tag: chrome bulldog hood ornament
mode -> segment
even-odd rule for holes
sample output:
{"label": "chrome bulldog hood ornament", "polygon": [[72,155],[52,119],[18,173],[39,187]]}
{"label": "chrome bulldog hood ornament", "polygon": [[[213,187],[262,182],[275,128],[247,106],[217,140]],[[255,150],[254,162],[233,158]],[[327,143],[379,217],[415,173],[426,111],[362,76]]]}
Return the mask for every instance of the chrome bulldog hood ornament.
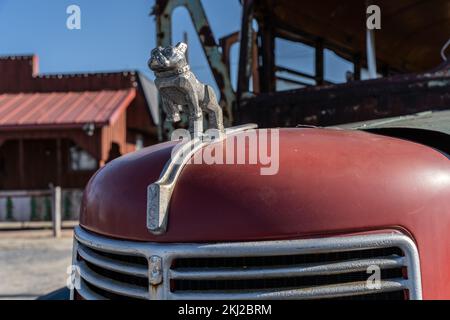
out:
{"label": "chrome bulldog hood ornament", "polygon": [[[170,199],[177,180],[182,170],[194,153],[210,142],[220,140],[231,134],[258,127],[253,124],[224,129],[222,110],[218,103],[213,88],[198,81],[195,75],[191,72],[185,54],[188,47],[185,43],[181,42],[174,46],[159,47],[152,50],[150,59],[148,63],[149,67],[155,74],[155,84],[160,93],[163,111],[166,115],[166,121],[177,122],[181,120],[180,112],[188,111],[189,119],[189,131],[192,139],[179,147],[165,166],[158,180],[147,187],[147,227],[150,232],[157,235],[165,233],[167,228],[168,214]],[[209,129],[214,132],[213,137],[207,137],[203,131],[203,112],[207,113],[209,118]]]}
{"label": "chrome bulldog hood ornament", "polygon": [[167,117],[167,121],[177,122],[181,120],[180,115],[181,111],[187,110],[189,114],[189,130],[194,138],[203,134],[203,112],[208,113],[209,119],[209,129],[218,129],[220,133],[224,133],[223,119],[222,110],[218,103],[213,89],[208,85],[199,82],[195,76],[190,70],[185,54],[188,46],[184,43],[180,42],[175,46],[159,47],[152,50],[149,65],[150,69],[154,71],[155,77],[155,84],[161,95],[162,105],[164,111]]}

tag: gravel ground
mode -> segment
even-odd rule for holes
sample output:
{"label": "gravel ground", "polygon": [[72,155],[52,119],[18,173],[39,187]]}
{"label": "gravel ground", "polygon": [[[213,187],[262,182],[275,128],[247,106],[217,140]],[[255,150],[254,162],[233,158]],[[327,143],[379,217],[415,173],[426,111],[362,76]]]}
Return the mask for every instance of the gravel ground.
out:
{"label": "gravel ground", "polygon": [[65,286],[67,276],[66,271],[71,262],[72,238],[72,230],[63,230],[63,237],[59,239],[52,239],[50,230],[27,230],[25,231],[0,231],[0,299],[33,299]]}

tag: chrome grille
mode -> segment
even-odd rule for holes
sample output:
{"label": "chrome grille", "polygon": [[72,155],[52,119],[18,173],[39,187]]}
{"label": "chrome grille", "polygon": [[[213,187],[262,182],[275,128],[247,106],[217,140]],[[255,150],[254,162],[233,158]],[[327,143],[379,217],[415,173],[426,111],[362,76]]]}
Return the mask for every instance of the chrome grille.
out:
{"label": "chrome grille", "polygon": [[109,298],[113,299],[124,298],[149,299],[148,286],[148,266],[145,257],[119,254],[113,254],[95,249],[78,242],[77,257],[77,262],[81,278],[81,286],[79,294],[83,295],[83,291],[87,291],[90,294],[94,294],[102,298]]}
{"label": "chrome grille", "polygon": [[[419,260],[416,247],[410,238],[398,233],[391,233],[299,240],[204,244],[160,244],[115,240],[98,236],[77,227],[75,231],[74,260],[79,267],[81,285],[75,295],[87,299],[319,299],[323,298],[412,299],[421,299],[421,290]],[[369,289],[367,285],[367,268],[374,265],[381,269],[381,288]],[[161,282],[155,281],[149,264],[153,257],[161,258]]]}

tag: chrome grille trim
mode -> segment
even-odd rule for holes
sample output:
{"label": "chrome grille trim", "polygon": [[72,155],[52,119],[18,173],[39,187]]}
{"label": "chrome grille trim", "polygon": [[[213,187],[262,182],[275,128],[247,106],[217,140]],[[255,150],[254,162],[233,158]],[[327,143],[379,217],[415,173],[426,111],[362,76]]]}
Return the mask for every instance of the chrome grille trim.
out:
{"label": "chrome grille trim", "polygon": [[78,249],[78,253],[84,260],[89,262],[97,266],[113,271],[131,275],[142,277],[148,277],[148,269],[144,266],[128,263],[123,261],[117,262],[119,261],[103,256],[99,255],[90,249],[82,245]]}
{"label": "chrome grille trim", "polygon": [[[149,285],[148,291],[142,287],[104,277],[91,270],[81,261],[73,261],[80,266],[82,279],[104,290],[125,296],[146,299],[288,299],[300,299],[338,297],[394,291],[402,289],[408,289],[410,299],[422,299],[419,255],[414,242],[408,237],[397,232],[363,235],[354,235],[324,238],[277,241],[265,241],[232,243],[190,244],[138,242],[112,239],[96,235],[81,228],[75,227],[75,238],[79,248],[85,246],[91,249],[110,253],[144,257],[148,260],[153,256],[162,257],[162,284]],[[303,288],[279,288],[232,292],[228,291],[220,292],[180,291],[170,292],[170,280],[211,279],[214,272],[214,279],[260,279],[262,275],[275,277],[283,273],[283,276],[326,275],[362,271],[372,263],[380,266],[381,270],[406,266],[408,279],[387,279],[381,281],[381,289],[368,292],[365,281]],[[286,267],[274,267],[235,269],[214,268],[214,271],[192,269],[176,270],[171,268],[173,261],[182,258],[221,258],[295,255],[355,251],[392,247],[400,248],[406,256],[387,256],[353,260],[343,260],[338,262],[302,265],[294,270],[292,266]],[[123,272],[123,266],[113,271]]]}
{"label": "chrome grille trim", "polygon": [[76,291],[83,299],[88,300],[104,300],[106,299],[102,296],[94,292],[90,289],[89,288],[84,280],[81,280],[80,283],[80,288],[76,289]]}
{"label": "chrome grille trim", "polygon": [[[196,299],[201,300],[259,300],[272,299],[276,300],[299,299],[314,299],[343,297],[367,294],[366,282],[364,281],[328,286],[321,286],[299,289],[270,291],[264,290],[256,290],[246,294],[245,292],[233,294],[223,293],[192,293],[188,292],[184,293],[174,293],[172,298],[180,300],[192,300]],[[396,279],[398,280],[386,281],[382,281],[381,288],[376,290],[376,293],[381,293],[405,289],[408,287],[403,279]]]}
{"label": "chrome grille trim", "polygon": [[144,288],[134,285],[123,282],[120,282],[103,276],[93,271],[89,268],[85,262],[79,261],[78,263],[80,274],[81,279],[99,288],[110,292],[115,294],[141,299],[149,299],[149,292]]}
{"label": "chrome grille trim", "polygon": [[341,274],[350,272],[366,271],[369,266],[373,265],[377,265],[382,269],[388,269],[400,267],[404,266],[404,261],[403,257],[393,256],[386,258],[377,258],[369,259],[351,260],[344,262],[316,264],[309,264],[284,267],[244,268],[215,268],[211,270],[197,269],[190,269],[181,271],[170,269],[169,274],[171,279],[196,280],[228,280],[274,278],[282,276],[287,277],[320,275]]}

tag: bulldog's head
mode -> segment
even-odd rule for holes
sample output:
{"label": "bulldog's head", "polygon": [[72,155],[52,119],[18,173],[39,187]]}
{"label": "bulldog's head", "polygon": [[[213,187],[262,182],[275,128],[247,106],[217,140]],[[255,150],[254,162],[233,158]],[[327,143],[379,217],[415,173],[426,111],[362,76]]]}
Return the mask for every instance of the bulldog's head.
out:
{"label": "bulldog's head", "polygon": [[183,67],[187,65],[186,57],[185,54],[187,49],[187,45],[183,42],[179,42],[176,46],[158,47],[152,50],[150,59],[148,63],[150,69],[157,72],[167,71]]}

